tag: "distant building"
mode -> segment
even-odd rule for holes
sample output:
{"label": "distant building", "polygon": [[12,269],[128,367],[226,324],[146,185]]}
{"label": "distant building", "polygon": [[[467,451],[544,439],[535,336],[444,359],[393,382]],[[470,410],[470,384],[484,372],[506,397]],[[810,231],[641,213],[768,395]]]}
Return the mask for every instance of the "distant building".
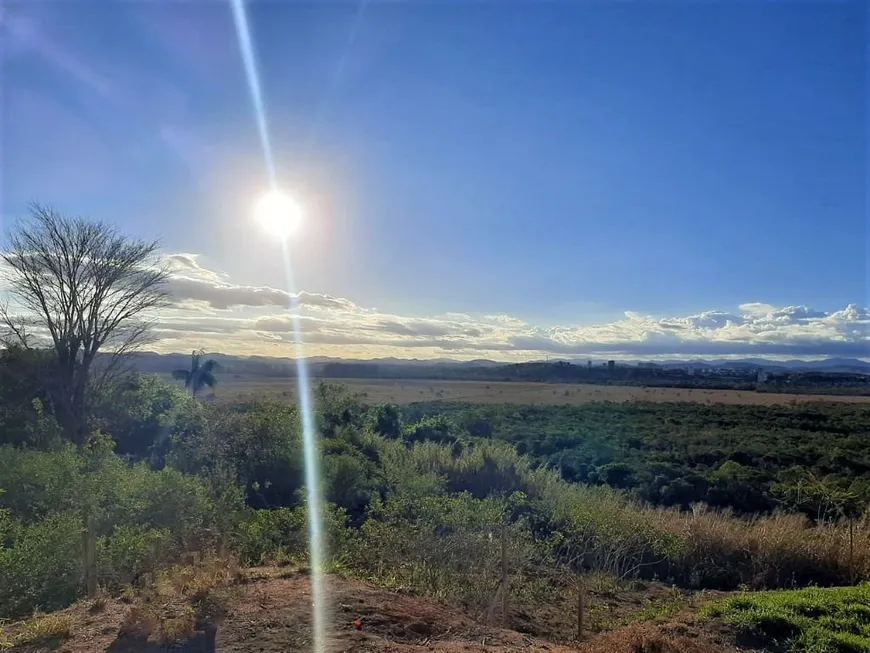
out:
{"label": "distant building", "polygon": [[609,371],[613,371],[615,368],[615,361],[613,360],[609,360],[607,363],[607,367]]}
{"label": "distant building", "polygon": [[757,371],[757,377],[756,379],[758,383],[764,383],[768,380],[768,375],[766,371],[760,369],[758,370]]}

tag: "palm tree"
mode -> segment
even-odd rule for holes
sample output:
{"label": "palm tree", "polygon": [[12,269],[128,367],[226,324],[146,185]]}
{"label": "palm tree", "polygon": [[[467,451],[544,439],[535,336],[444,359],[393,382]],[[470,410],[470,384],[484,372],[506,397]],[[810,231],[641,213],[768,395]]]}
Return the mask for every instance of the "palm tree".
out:
{"label": "palm tree", "polygon": [[172,373],[173,378],[184,381],[185,387],[190,389],[193,398],[195,398],[198,391],[205,387],[213,388],[217,382],[215,374],[219,369],[219,365],[216,360],[210,359],[201,363],[201,358],[204,354],[203,350],[193,351],[191,355],[191,366],[189,370],[185,369],[174,370]]}

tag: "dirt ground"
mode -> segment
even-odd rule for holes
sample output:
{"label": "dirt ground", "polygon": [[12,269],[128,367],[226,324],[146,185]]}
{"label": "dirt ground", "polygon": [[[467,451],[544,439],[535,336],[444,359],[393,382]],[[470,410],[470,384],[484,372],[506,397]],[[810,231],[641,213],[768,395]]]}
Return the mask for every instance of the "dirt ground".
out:
{"label": "dirt ground", "polygon": [[[588,653],[733,653],[738,650],[726,636],[708,625],[698,626],[690,615],[632,625],[601,635],[591,635],[586,641],[557,644],[536,636],[481,623],[462,611],[428,599],[381,589],[363,582],[332,576],[327,578],[328,630],[326,652],[333,653],[356,651],[363,653],[509,653],[522,651],[560,653],[575,651]],[[59,641],[47,641],[13,649],[14,653],[52,651],[67,653],[155,653],[174,650],[180,653],[283,653],[294,651],[312,651],[311,588],[307,575],[279,571],[266,573],[249,582],[213,590],[195,632],[171,647],[157,644],[148,626],[131,619],[138,605],[110,599],[97,605],[85,602],[63,612],[72,622],[71,636]],[[512,625],[532,626],[531,630],[547,630],[547,612],[535,615],[512,615]]]}
{"label": "dirt ground", "polygon": [[[353,391],[362,395],[366,402],[405,404],[416,402],[444,401],[492,404],[510,403],[528,405],[577,405],[603,401],[626,402],[646,401],[662,403],[669,402],[711,404],[754,405],[771,405],[801,402],[841,402],[870,404],[870,396],[801,395],[729,390],[716,390],[573,384],[414,380],[340,379],[332,381],[347,386]],[[268,394],[293,398],[295,394],[295,380],[252,376],[227,375],[220,378],[216,398],[229,398],[252,394]]]}

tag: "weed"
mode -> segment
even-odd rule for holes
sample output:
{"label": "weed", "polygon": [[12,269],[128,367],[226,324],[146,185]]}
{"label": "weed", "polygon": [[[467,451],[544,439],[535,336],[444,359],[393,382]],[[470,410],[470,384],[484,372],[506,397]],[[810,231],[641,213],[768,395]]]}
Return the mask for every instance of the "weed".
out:
{"label": "weed", "polygon": [[189,605],[183,605],[171,616],[166,617],[157,621],[157,627],[153,637],[158,643],[164,646],[170,646],[184,641],[191,638],[195,632],[197,617],[195,609]]}
{"label": "weed", "polygon": [[71,634],[73,626],[73,619],[67,614],[54,614],[52,615],[36,615],[32,618],[14,626],[10,630],[14,631],[14,634],[8,634],[0,629],[0,650],[11,649],[15,647],[55,640],[62,640],[68,638]]}
{"label": "weed", "polygon": [[102,594],[92,600],[89,608],[89,612],[94,613],[102,612],[105,608],[107,603],[107,599],[106,595]]}
{"label": "weed", "polygon": [[701,613],[704,617],[721,619],[744,633],[750,634],[764,641],[781,646],[792,653],[870,653],[870,584],[866,583],[855,587],[831,588],[811,588],[800,590],[741,594],[704,608]]}
{"label": "weed", "polygon": [[131,585],[126,585],[121,591],[119,597],[120,600],[125,603],[130,603],[134,600],[136,595],[135,591]]}
{"label": "weed", "polygon": [[236,560],[206,555],[197,565],[178,565],[157,573],[150,584],[143,588],[135,604],[131,606],[122,626],[122,631],[145,636],[163,646],[173,645],[191,638],[195,634],[197,622],[210,605],[209,597],[215,588],[238,583],[244,578]]}
{"label": "weed", "polygon": [[674,616],[688,607],[690,602],[686,596],[676,588],[671,588],[664,597],[656,598],[651,598],[646,601],[643,608],[636,618],[636,621],[646,621],[656,619],[666,619]]}

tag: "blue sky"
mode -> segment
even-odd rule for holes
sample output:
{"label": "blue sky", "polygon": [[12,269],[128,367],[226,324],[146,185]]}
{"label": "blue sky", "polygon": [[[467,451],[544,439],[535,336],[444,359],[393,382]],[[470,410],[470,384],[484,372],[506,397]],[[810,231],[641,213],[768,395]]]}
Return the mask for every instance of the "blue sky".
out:
{"label": "blue sky", "polygon": [[[297,290],[346,302],[344,309],[311,306],[311,344],[318,352],[357,355],[536,356],[541,353],[614,354],[613,341],[641,342],[643,355],[701,354],[709,342],[728,341],[728,353],[748,353],[860,355],[868,336],[867,126],[868,11],[864,2],[723,2],[250,2],[248,6],[280,184],[306,200],[309,216],[292,244]],[[130,234],[161,238],[168,253],[178,253],[178,277],[226,289],[281,289],[286,285],[279,248],[252,223],[251,206],[268,183],[228,2],[13,2],[2,13],[2,215],[7,227],[36,199],[65,211],[113,221]],[[281,317],[280,302],[228,304],[190,290],[175,317],[189,325],[213,321],[215,342],[244,352],[277,351],[287,343],[250,322]],[[186,349],[191,337],[167,325],[165,347]],[[372,338],[338,326],[372,322]],[[689,326],[675,339],[669,319]]]}

